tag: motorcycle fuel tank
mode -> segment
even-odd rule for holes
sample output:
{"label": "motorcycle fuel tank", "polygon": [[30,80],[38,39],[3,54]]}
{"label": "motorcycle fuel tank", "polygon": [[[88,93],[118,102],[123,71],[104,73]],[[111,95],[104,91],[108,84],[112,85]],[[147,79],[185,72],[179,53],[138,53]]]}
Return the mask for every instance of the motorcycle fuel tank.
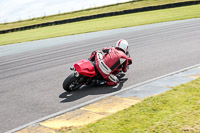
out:
{"label": "motorcycle fuel tank", "polygon": [[95,69],[93,65],[90,61],[86,59],[83,59],[74,64],[74,67],[79,74],[84,75],[89,77],[93,77],[97,75],[96,74]]}

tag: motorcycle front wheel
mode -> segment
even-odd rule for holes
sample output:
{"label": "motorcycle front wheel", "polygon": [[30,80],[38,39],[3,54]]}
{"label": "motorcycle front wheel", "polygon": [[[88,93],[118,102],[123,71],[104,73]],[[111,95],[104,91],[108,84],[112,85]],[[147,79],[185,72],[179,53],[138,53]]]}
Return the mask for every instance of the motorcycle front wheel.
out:
{"label": "motorcycle front wheel", "polygon": [[73,72],[72,74],[71,74],[64,80],[63,85],[63,89],[68,92],[73,91],[78,89],[84,84],[83,81],[82,82],[80,75],[79,77],[75,77]]}

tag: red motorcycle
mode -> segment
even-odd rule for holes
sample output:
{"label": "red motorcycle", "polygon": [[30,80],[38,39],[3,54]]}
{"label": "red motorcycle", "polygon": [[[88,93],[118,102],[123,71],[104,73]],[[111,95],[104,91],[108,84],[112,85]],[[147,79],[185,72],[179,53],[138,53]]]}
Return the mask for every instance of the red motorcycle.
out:
{"label": "red motorcycle", "polygon": [[[96,83],[97,80],[103,80],[103,78],[98,72],[96,68],[95,63],[86,59],[82,59],[73,65],[70,69],[74,72],[67,77],[64,81],[63,84],[63,88],[64,90],[69,92],[72,91],[79,89],[82,85],[88,85]],[[113,74],[117,76],[118,73],[122,71],[122,68],[118,68]],[[132,59],[131,58],[128,62],[128,65],[132,64]]]}

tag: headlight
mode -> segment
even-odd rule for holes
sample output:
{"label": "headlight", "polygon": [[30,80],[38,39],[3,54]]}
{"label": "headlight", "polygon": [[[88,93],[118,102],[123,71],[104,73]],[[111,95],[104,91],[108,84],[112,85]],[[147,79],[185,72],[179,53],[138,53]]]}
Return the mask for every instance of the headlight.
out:
{"label": "headlight", "polygon": [[74,66],[72,66],[71,65],[70,70],[75,70]]}

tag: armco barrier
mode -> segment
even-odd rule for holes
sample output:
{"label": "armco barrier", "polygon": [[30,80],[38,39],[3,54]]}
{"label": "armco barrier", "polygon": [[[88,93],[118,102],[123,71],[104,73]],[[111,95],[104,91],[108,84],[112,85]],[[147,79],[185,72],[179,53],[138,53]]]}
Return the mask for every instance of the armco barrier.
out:
{"label": "armco barrier", "polygon": [[75,22],[89,20],[99,18],[113,16],[121,15],[125,14],[141,12],[148,11],[163,9],[178,7],[191,5],[200,4],[200,0],[195,0],[197,1],[191,1],[175,3],[168,4],[155,6],[144,7],[142,8],[132,9],[120,11],[104,13],[100,14],[93,15],[80,17],[69,19],[61,20],[57,21],[49,22],[38,24],[16,28],[6,30],[2,30],[1,29],[0,34],[4,34],[6,33],[20,31],[36,28],[40,27],[44,27],[54,25],[58,25],[62,24]]}

